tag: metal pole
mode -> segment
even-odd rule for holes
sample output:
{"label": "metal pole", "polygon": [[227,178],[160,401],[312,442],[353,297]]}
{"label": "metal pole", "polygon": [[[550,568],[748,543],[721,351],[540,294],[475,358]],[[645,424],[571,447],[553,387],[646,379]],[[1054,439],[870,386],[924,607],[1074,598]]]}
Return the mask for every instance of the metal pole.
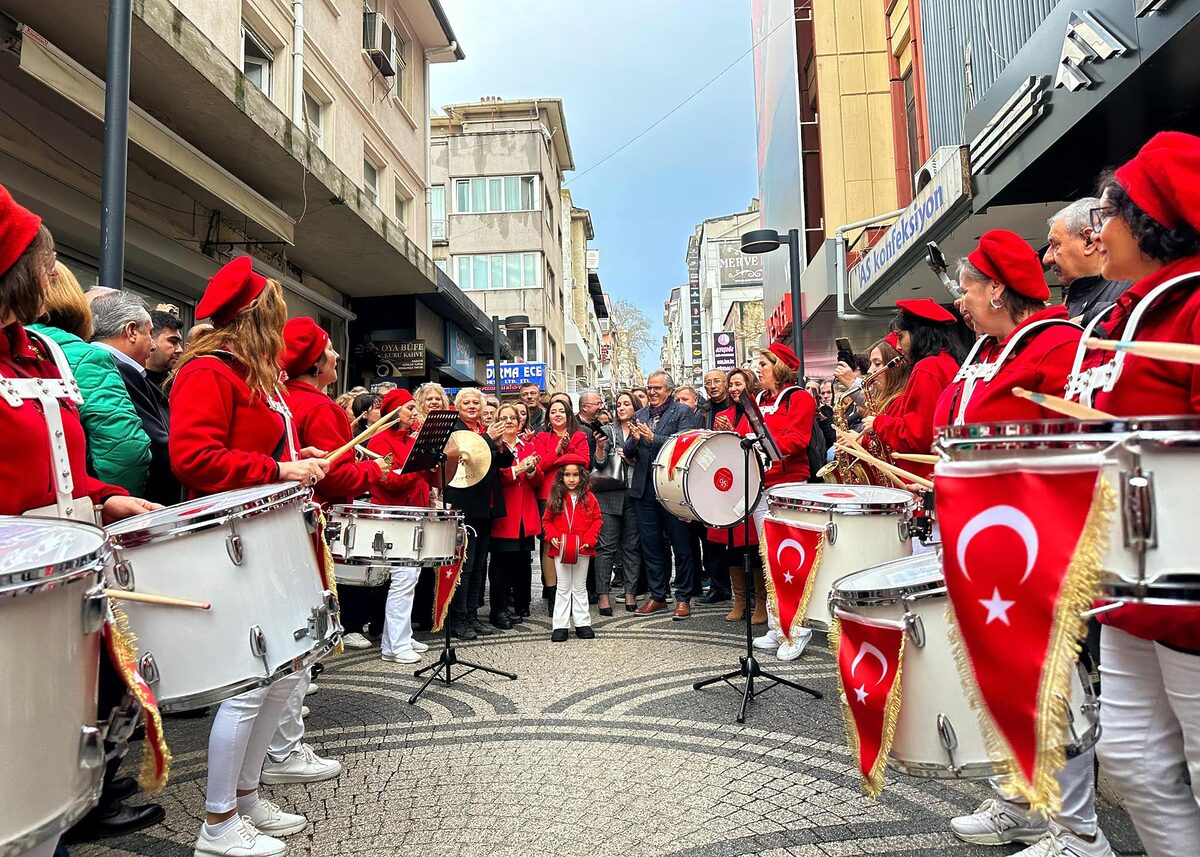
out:
{"label": "metal pole", "polygon": [[493,347],[493,393],[498,399],[500,394],[500,321],[498,316],[492,316],[492,323]]}
{"label": "metal pole", "polygon": [[117,289],[123,288],[128,150],[128,118],[130,74],[132,0],[109,0],[108,38],[107,49],[101,205],[101,253],[99,285]]}
{"label": "metal pole", "polygon": [[790,275],[792,327],[793,349],[799,359],[798,376],[800,383],[804,383],[805,373],[805,365],[803,331],[804,325],[802,314],[802,297],[800,283],[802,273],[800,251],[801,232],[797,229],[791,229],[788,234]]}

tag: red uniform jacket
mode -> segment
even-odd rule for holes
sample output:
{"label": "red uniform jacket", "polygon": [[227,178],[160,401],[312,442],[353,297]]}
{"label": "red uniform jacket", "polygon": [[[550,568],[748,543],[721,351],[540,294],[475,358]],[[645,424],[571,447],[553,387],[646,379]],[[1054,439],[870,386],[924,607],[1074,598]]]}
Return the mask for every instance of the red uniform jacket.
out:
{"label": "red uniform jacket", "polygon": [[[503,467],[498,470],[504,496],[506,515],[493,520],[492,533],[493,538],[517,539],[523,536],[533,536],[541,533],[541,521],[539,517],[535,490],[540,484],[540,478],[536,472],[532,474],[522,472],[519,476],[514,473],[515,467]],[[518,462],[537,452],[534,440],[517,440],[516,446],[512,449],[515,461]],[[498,445],[505,442],[497,441]]]}
{"label": "red uniform jacket", "polygon": [[[344,410],[326,395],[311,385],[297,381],[290,380],[285,383],[286,399],[293,416],[293,423],[301,447],[314,447],[327,452],[337,449],[353,438],[349,420]],[[320,504],[348,503],[369,490],[373,482],[381,476],[380,466],[372,461],[357,461],[352,451],[334,462],[325,476],[315,487],[315,498]]]}
{"label": "red uniform jacket", "polygon": [[[252,395],[237,364],[209,355],[193,359],[179,372],[171,390],[170,458],[173,471],[192,496],[204,495],[272,483],[279,479],[278,461],[290,460],[283,416],[269,407],[261,396]],[[293,442],[298,450],[300,446],[293,432]]]}
{"label": "red uniform jacket", "polygon": [[789,482],[804,482],[810,477],[810,469],[807,453],[815,418],[815,402],[811,395],[799,387],[791,387],[781,391],[774,397],[769,397],[765,391],[759,392],[757,401],[764,418],[764,422],[783,456],[782,461],[774,463],[764,474],[764,485],[768,487]]}
{"label": "red uniform jacket", "polygon": [[[1058,418],[1058,414],[1028,400],[1012,395],[1011,390],[1015,387],[1062,397],[1082,332],[1080,328],[1055,323],[1032,332],[1019,342],[991,382],[976,381],[960,422],[964,424],[1003,421],[1025,421]],[[1068,312],[1066,306],[1053,306],[1037,312],[1024,321],[1003,341],[988,339],[980,350],[976,364],[994,362],[1015,335],[1032,324],[1051,319],[1068,320]],[[943,393],[938,402],[934,423],[938,427],[953,424],[955,413],[962,409],[962,396],[966,382],[953,382]]]}
{"label": "red uniform jacket", "polygon": [[[602,524],[602,514],[597,501],[589,490],[582,500],[573,506],[569,496],[565,499],[563,511],[556,514],[547,506],[543,520],[543,534],[548,544],[554,539],[561,539],[562,535],[570,534],[579,535],[581,545],[579,556],[595,556],[595,550]],[[547,555],[556,558],[559,554],[559,550],[550,544]],[[573,510],[569,516],[568,510]]]}
{"label": "red uniform jacket", "polygon": [[566,451],[560,455],[558,449],[561,438],[551,430],[539,432],[534,437],[534,450],[540,457],[538,472],[541,482],[537,489],[537,498],[542,501],[547,499],[560,467],[557,462],[562,456],[573,455],[582,457],[586,461],[591,460],[586,435],[581,431],[575,432],[569,440]]}
{"label": "red uniform jacket", "polygon": [[[730,529],[720,529],[708,528],[706,536],[708,541],[736,548],[744,548],[746,544],[745,537],[745,529],[742,524]],[[735,406],[720,412],[714,416],[725,416],[733,427],[734,432],[744,437],[752,432],[743,412]],[[749,529],[750,545],[758,545],[757,530],[752,521]],[[741,557],[731,558],[730,564],[736,567],[740,567]]]}
{"label": "red uniform jacket", "polygon": [[[1096,393],[1094,406],[1118,416],[1193,415],[1200,412],[1200,366],[1142,358],[1127,354],[1119,377],[1111,393]],[[1200,653],[1200,607],[1172,607],[1130,604],[1099,616],[1099,620],[1140,638]],[[1161,341],[1200,344],[1200,279],[1193,284],[1182,284],[1167,292],[1141,319],[1134,338],[1139,341]],[[1188,272],[1200,271],[1200,256],[1175,261],[1135,284],[1117,299],[1117,308],[1110,314],[1108,325],[1112,339],[1121,338],[1132,310],[1153,288],[1172,278]]]}
{"label": "red uniform jacket", "polygon": [[371,487],[371,502],[378,505],[425,507],[430,506],[430,490],[433,475],[431,471],[405,474],[399,473],[415,442],[415,436],[410,430],[391,428],[382,431],[370,438],[367,444],[367,449],[382,455],[393,454],[393,470],[373,483]]}
{"label": "red uniform jacket", "polygon": [[[17,515],[55,502],[55,488],[48,431],[40,405],[33,401],[25,401],[16,409],[0,398],[0,431],[5,440],[4,454],[0,458],[0,479],[5,487],[0,493],[0,514]],[[101,482],[86,472],[86,439],[75,405],[67,400],[59,400],[73,483],[73,498],[89,497],[93,503],[102,503],[111,496],[128,494],[123,488]],[[59,374],[52,358],[33,345],[18,322],[0,329],[0,378],[58,378]]]}
{"label": "red uniform jacket", "polygon": [[[946,352],[917,361],[909,377],[903,393],[895,398],[874,420],[874,432],[895,452],[927,454],[932,450],[935,412],[939,399],[958,371],[958,362]],[[930,476],[933,469],[931,465],[905,462],[904,469],[924,477]]]}

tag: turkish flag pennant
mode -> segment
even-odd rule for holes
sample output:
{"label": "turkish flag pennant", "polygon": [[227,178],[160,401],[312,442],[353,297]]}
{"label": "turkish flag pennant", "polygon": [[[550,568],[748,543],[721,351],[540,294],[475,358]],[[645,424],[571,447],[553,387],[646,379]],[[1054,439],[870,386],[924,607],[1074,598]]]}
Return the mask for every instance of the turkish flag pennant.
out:
{"label": "turkish flag pennant", "polygon": [[433,633],[442,630],[448,612],[451,600],[460,582],[462,565],[465,559],[466,547],[466,541],[465,536],[453,564],[442,566],[437,569],[435,581],[435,588],[433,608]]}
{"label": "turkish flag pennant", "polygon": [[[336,602],[340,605],[333,558],[326,537],[326,519],[323,510],[314,503],[315,512],[317,519],[317,527],[310,537],[319,568],[323,588],[332,594]],[[329,654],[338,655],[344,653],[344,645],[340,634],[338,641]],[[343,634],[345,629],[340,627],[340,607],[339,614],[336,618],[339,623],[340,630]]]}
{"label": "turkish flag pennant", "polygon": [[161,717],[155,696],[137,668],[136,638],[130,628],[126,615],[110,601],[110,613],[103,630],[105,646],[111,663],[124,680],[128,693],[140,704],[146,733],[138,781],[144,792],[153,793],[165,787],[169,778],[171,754],[164,737]]}
{"label": "turkish flag pennant", "polygon": [[869,619],[835,609],[829,635],[829,646],[837,661],[842,710],[849,745],[858,760],[864,793],[875,798],[883,789],[883,772],[895,732],[901,697],[901,675],[906,633],[903,623]]}
{"label": "turkish flag pennant", "polygon": [[678,463],[689,448],[706,433],[700,430],[692,430],[680,433],[674,436],[674,442],[668,464],[668,480],[674,480],[676,467]]}
{"label": "turkish flag pennant", "polygon": [[766,585],[769,605],[780,623],[780,632],[790,644],[796,632],[803,627],[804,617],[822,555],[825,529],[769,517],[764,518],[760,552],[767,572]]}
{"label": "turkish flag pennant", "polygon": [[1092,606],[1107,541],[1108,522],[1116,498],[1094,458],[1068,460],[1014,463],[939,463],[936,470],[937,516],[941,530],[952,644],[964,684],[974,706],[987,714],[980,719],[993,761],[1014,775],[1014,788],[1035,810],[1058,812],[1062,795],[1054,774],[1065,762],[1063,743],[1069,713],[1062,701],[1071,699],[1071,675],[1086,626],[1079,614]]}

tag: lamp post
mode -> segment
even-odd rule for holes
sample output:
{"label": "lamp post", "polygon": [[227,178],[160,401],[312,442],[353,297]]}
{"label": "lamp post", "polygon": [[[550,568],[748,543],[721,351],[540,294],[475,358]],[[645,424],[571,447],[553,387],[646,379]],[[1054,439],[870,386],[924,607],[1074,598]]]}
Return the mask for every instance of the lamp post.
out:
{"label": "lamp post", "polygon": [[799,359],[798,378],[803,381],[805,374],[805,364],[803,338],[802,298],[800,286],[801,268],[800,246],[801,236],[800,229],[791,229],[784,236],[772,229],[760,229],[743,233],[741,237],[741,253],[757,255],[768,253],[777,249],[786,242],[789,250],[789,259],[793,349]]}
{"label": "lamp post", "polygon": [[493,384],[495,397],[500,398],[500,373],[501,357],[500,336],[502,327],[507,331],[523,330],[529,327],[529,317],[525,315],[516,315],[508,316],[502,319],[498,316],[492,315],[493,361]]}

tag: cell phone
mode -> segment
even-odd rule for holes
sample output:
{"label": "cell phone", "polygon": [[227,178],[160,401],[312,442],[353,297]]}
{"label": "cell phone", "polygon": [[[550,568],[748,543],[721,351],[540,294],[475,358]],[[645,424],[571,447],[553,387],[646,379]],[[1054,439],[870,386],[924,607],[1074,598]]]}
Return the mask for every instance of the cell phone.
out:
{"label": "cell phone", "polygon": [[855,356],[849,339],[844,337],[840,337],[835,340],[835,344],[837,349],[837,360],[852,367],[854,366]]}

